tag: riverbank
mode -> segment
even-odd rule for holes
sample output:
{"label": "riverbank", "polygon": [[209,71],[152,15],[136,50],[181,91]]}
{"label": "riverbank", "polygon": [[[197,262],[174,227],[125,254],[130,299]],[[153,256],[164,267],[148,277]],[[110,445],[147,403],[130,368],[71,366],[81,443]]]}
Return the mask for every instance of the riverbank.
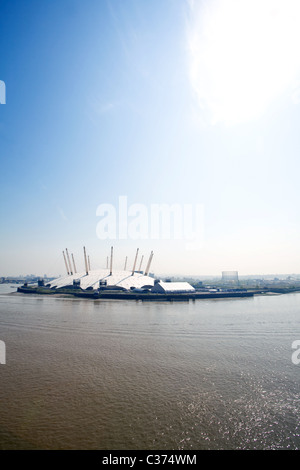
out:
{"label": "riverbank", "polygon": [[25,294],[54,295],[65,295],[83,298],[94,299],[100,300],[105,299],[133,300],[152,301],[184,301],[200,299],[232,298],[253,297],[256,292],[252,291],[224,292],[226,291],[210,292],[197,291],[192,293],[172,293],[160,294],[148,292],[129,292],[109,290],[95,291],[84,291],[80,289],[69,288],[51,289],[39,286],[38,287],[32,286],[22,286],[17,289],[17,292]]}

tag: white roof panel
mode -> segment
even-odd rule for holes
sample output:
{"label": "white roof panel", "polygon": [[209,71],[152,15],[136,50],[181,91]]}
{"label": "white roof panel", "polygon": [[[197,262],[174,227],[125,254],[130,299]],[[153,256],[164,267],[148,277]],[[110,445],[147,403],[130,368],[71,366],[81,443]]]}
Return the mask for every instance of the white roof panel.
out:
{"label": "white roof panel", "polygon": [[187,282],[163,282],[161,281],[157,284],[166,292],[193,292],[196,290]]}

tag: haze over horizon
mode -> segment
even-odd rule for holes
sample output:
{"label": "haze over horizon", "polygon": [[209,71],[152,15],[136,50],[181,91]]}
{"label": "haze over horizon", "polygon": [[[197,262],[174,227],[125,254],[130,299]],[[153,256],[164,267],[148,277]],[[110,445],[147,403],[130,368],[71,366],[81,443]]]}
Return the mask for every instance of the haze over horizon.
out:
{"label": "haze over horizon", "polygon": [[[1,215],[0,277],[30,273],[54,275],[65,273],[62,251],[66,248],[74,254],[79,270],[83,268],[82,246],[87,246],[92,268],[105,267],[110,248],[114,245],[116,269],[123,269],[125,255],[132,266],[137,246],[144,257],[144,267],[152,249],[154,253],[151,271],[177,275],[219,275],[226,270],[236,270],[241,275],[280,273],[300,273],[299,156],[300,69],[300,4],[298,0],[185,0],[127,0],[86,1],[80,0],[31,1],[1,0],[0,5],[0,78],[6,86],[6,103],[0,105]],[[171,225],[171,237],[151,237],[150,210],[156,205],[203,207],[201,222],[203,233],[200,244],[191,248],[184,237],[173,237],[175,228]],[[125,196],[131,211],[127,221],[132,230],[123,238],[105,239],[99,238],[100,205],[114,206],[118,222],[120,213],[119,200]],[[144,230],[144,238],[135,237]]]}

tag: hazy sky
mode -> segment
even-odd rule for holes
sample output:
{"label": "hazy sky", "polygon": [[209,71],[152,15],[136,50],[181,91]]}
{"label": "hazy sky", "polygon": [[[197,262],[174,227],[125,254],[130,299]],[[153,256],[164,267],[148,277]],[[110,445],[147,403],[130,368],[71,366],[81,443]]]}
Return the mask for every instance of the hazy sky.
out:
{"label": "hazy sky", "polygon": [[[238,270],[241,274],[300,273],[300,210],[299,160],[300,150],[300,4],[299,0],[84,0],[0,0],[0,78],[6,85],[6,104],[0,104],[1,205],[0,275],[27,274],[65,274],[62,252],[66,247],[74,254],[78,268],[83,267],[83,244],[90,256],[92,268],[105,267],[110,248],[114,245],[115,267],[123,268],[126,254],[131,267],[137,246],[146,259],[154,251],[152,269],[157,275],[166,273],[199,274],[221,274],[221,270]],[[201,205],[204,209],[202,246],[187,250],[185,239],[150,239],[135,240],[131,237],[102,240],[97,233],[97,225],[101,219],[96,209],[102,204],[111,204],[119,214],[119,197],[127,197],[128,206],[138,204],[150,212],[153,204]]]}

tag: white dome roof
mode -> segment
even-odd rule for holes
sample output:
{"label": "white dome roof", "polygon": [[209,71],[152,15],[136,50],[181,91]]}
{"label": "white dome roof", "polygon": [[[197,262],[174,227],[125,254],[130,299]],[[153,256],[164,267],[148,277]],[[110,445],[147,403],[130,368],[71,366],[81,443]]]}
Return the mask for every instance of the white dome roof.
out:
{"label": "white dome roof", "polygon": [[98,270],[92,270],[87,274],[84,272],[64,276],[53,280],[49,283],[51,287],[61,288],[73,285],[73,280],[80,280],[80,286],[83,290],[89,288],[98,289],[100,281],[106,281],[108,286],[112,286],[121,287],[128,290],[131,288],[140,288],[144,286],[154,286],[154,280],[151,276],[146,276],[136,271],[133,276],[131,271],[126,271],[122,270],[118,271],[113,271],[112,276],[109,269],[100,269]]}

